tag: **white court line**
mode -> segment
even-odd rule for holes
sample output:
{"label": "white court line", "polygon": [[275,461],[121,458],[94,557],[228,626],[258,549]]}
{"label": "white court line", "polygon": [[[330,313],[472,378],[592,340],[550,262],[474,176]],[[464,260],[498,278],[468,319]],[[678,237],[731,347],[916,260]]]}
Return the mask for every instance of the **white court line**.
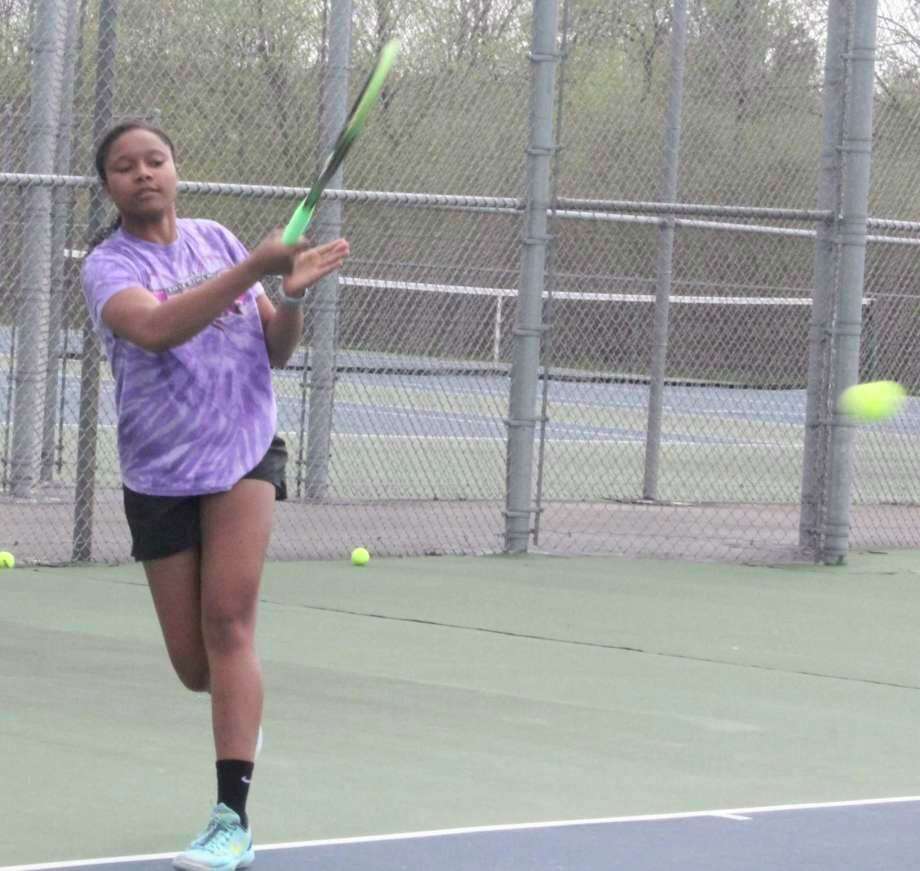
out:
{"label": "white court line", "polygon": [[[886,798],[818,803],[809,803],[650,815],[642,815],[472,827],[333,839],[292,842],[256,846],[256,852],[276,850],[398,841],[485,833],[536,830],[606,824],[654,822],[706,818],[750,819],[747,815],[794,811],[873,806],[902,803],[920,802],[920,795]],[[177,851],[166,853],[53,863],[6,866],[0,866],[0,871],[51,871],[55,869],[78,868],[99,865],[109,865],[122,862],[149,861],[172,858]]]}

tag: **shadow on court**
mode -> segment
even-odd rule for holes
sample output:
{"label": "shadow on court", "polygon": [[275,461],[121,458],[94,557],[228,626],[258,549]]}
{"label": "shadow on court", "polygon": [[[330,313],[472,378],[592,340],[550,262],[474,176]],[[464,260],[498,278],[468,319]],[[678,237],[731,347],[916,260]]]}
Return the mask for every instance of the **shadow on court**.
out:
{"label": "shadow on court", "polygon": [[[909,802],[714,814],[712,808],[762,808],[913,796],[920,778],[915,736],[919,713],[920,558],[912,552],[854,555],[847,567],[755,567],[595,558],[503,557],[374,560],[363,570],[342,562],[274,563],[266,570],[258,630],[266,684],[265,747],[257,765],[250,807],[261,868],[606,869],[904,867],[904,855],[917,856],[917,806]],[[0,727],[6,765],[0,799],[0,866],[148,856],[129,865],[136,871],[160,868],[202,827],[215,793],[208,698],[183,691],[170,669],[140,568],[17,569],[0,574]],[[610,820],[614,822],[554,827],[512,827],[547,820]],[[460,829],[462,833],[394,839],[375,836]]]}

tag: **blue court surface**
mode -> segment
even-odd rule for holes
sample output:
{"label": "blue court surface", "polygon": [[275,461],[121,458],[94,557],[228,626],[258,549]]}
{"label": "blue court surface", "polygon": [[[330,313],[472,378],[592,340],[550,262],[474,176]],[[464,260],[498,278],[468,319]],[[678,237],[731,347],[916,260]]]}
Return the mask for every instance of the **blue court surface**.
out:
{"label": "blue court surface", "polygon": [[[792,871],[896,871],[920,867],[920,796],[861,801],[783,806],[488,827],[258,846],[255,867],[264,871],[436,871],[621,871],[763,871],[768,868]],[[171,867],[172,854],[103,858],[97,860],[0,867],[0,871],[38,871],[69,868],[105,868],[109,871],[162,871]]]}

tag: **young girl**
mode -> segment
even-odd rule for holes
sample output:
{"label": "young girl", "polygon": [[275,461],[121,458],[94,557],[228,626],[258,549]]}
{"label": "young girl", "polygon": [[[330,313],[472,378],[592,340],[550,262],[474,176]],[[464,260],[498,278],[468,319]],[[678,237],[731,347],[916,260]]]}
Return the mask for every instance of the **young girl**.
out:
{"label": "young girl", "polygon": [[[171,662],[183,684],[191,690],[210,693],[217,764],[217,803],[203,832],[173,863],[178,869],[231,871],[251,865],[255,855],[245,807],[262,715],[263,687],[254,638],[260,576],[269,539],[274,500],[285,498],[285,445],[275,434],[276,412],[270,368],[284,365],[302,337],[304,293],[316,281],[340,267],[349,250],[344,239],[314,248],[284,245],[274,232],[249,253],[231,232],[215,222],[177,218],[175,150],[166,133],[137,120],[110,129],[97,148],[96,169],[120,216],[110,234],[88,254],[83,271],[84,291],[91,319],[104,345],[116,382],[119,456],[134,559],[142,561]],[[283,274],[283,295],[276,309],[258,282],[267,274]]]}

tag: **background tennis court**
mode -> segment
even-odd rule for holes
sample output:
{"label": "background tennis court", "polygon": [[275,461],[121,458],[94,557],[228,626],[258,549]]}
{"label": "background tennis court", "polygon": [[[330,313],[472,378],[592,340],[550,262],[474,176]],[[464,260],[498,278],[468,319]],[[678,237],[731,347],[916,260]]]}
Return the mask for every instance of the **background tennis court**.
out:
{"label": "background tennis court", "polygon": [[[454,550],[488,551],[501,545],[494,530],[471,519],[477,509],[464,506],[471,491],[500,511],[505,432],[500,419],[509,376],[500,367],[465,375],[462,369],[440,374],[410,358],[353,353],[340,355],[332,443],[337,503],[325,506],[343,517],[313,543],[317,523],[325,527],[323,507],[317,505],[294,543],[287,534],[275,542],[275,556],[284,557],[292,547],[308,547],[327,559],[344,554],[359,540],[381,555],[399,555],[412,546],[403,524],[413,529],[424,512],[414,507],[432,499],[453,505],[454,525],[460,524]],[[759,389],[686,383],[670,387],[666,400],[668,427],[662,442],[663,457],[679,460],[666,466],[659,482],[663,498],[674,504],[673,537],[693,538],[693,528],[708,529],[710,551],[721,534],[724,555],[740,548],[764,560],[788,558],[797,517],[793,509],[801,484],[802,433],[805,419],[804,389]],[[648,387],[642,383],[572,381],[554,385],[554,412],[547,426],[547,473],[542,484],[546,494],[601,507],[583,514],[569,534],[581,537],[575,547],[582,552],[609,551],[611,538],[637,553],[662,553],[643,526],[652,506],[633,506],[630,518],[625,513],[641,489]],[[888,502],[893,478],[914,502],[910,478],[898,480],[912,462],[920,420],[916,400],[911,399],[895,423],[875,427],[874,438],[886,440],[884,451],[866,451],[860,442],[855,455],[859,505]],[[73,507],[66,491],[76,483],[78,372],[72,367],[60,380],[63,414],[58,424],[56,524],[65,525]],[[305,409],[300,387],[303,376],[295,365],[290,371],[276,374],[280,429],[291,449],[290,488],[295,499],[304,497],[304,437],[298,426]],[[734,509],[721,508],[719,523],[710,512],[732,492],[745,495],[745,501],[773,506],[780,533],[763,537],[758,549],[745,539],[744,522],[724,523]],[[99,482],[117,497],[99,505],[113,527],[121,526],[114,424],[99,427]],[[51,538],[36,546],[35,557],[45,563],[68,560],[67,544]],[[99,404],[110,421],[114,419],[114,383],[103,373]],[[551,528],[537,545],[560,553],[570,548]],[[609,522],[602,506],[617,506],[616,529],[602,537],[591,529]],[[305,516],[303,506],[279,506],[282,519]],[[902,508],[891,506],[886,525],[897,526]],[[109,545],[114,552],[126,546],[126,529]],[[711,506],[696,518],[685,509],[701,503]],[[384,505],[403,502],[403,517]],[[435,538],[428,547],[434,551],[444,548]],[[674,544],[674,555],[693,545]]]}

